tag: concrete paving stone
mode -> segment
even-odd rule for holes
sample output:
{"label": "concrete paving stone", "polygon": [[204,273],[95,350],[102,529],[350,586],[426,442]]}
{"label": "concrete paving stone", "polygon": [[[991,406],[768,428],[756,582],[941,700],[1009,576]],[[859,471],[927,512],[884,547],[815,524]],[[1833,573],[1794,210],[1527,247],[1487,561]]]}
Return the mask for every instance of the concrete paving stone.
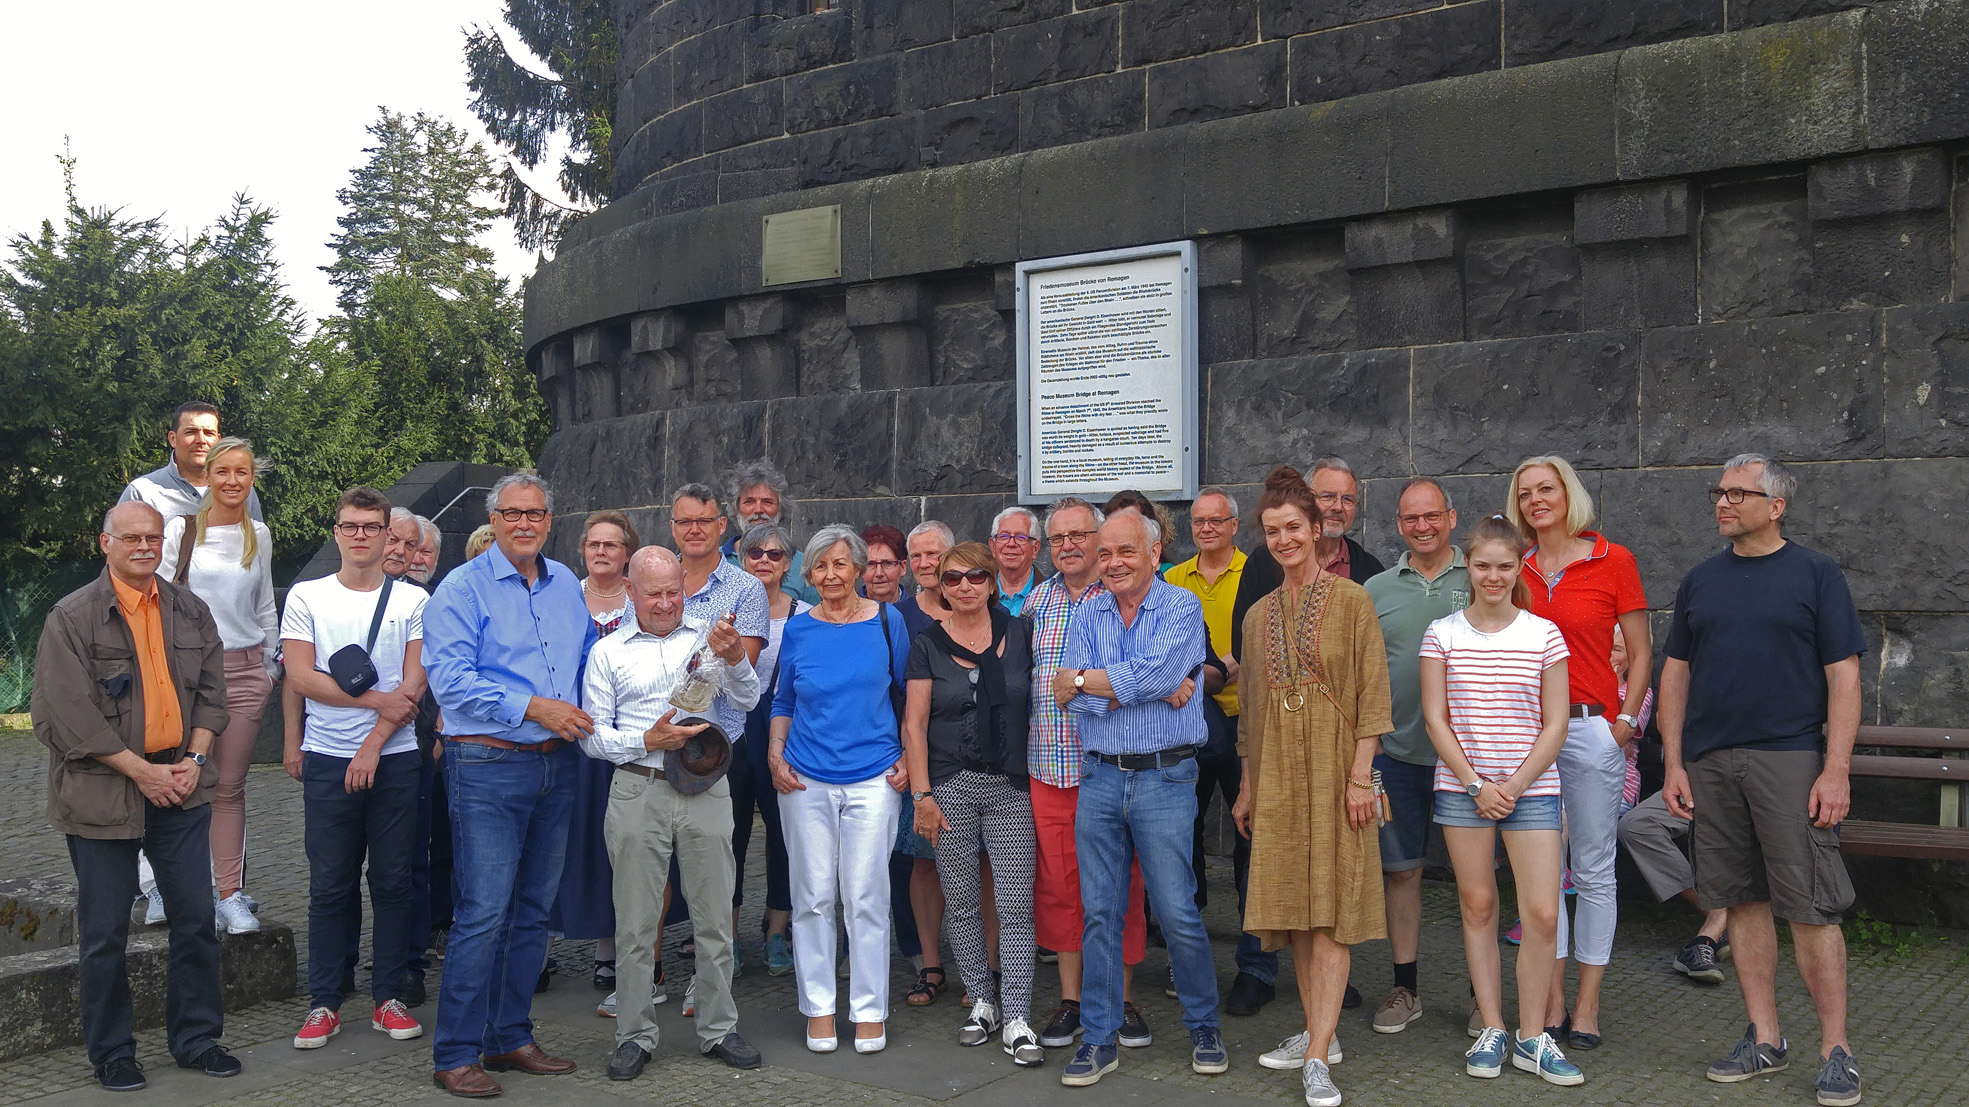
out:
{"label": "concrete paving stone", "polygon": [[[1302,1102],[1296,1078],[1258,1067],[1257,1056],[1303,1026],[1289,958],[1279,980],[1280,998],[1254,1017],[1222,1019],[1233,1068],[1214,1078],[1191,1073],[1179,1005],[1162,994],[1168,956],[1153,944],[1137,975],[1137,997],[1157,1037],[1149,1049],[1123,1050],[1119,1071],[1089,1089],[1064,1089],[1056,1082],[1070,1051],[1054,1049],[1036,1070],[1018,1070],[995,1044],[967,1050],[953,1040],[963,1016],[955,987],[926,1009],[902,1002],[914,969],[900,956],[892,960],[890,1046],[880,1055],[806,1053],[792,977],[767,976],[758,942],[763,850],[755,850],[741,926],[750,969],[735,981],[743,1033],[766,1055],[763,1069],[739,1073],[697,1053],[695,1032],[678,1012],[693,965],[676,951],[689,925],[665,934],[671,1001],[658,1009],[664,1044],[641,1080],[624,1084],[605,1079],[615,1023],[597,1016],[589,974],[593,943],[556,941],[561,971],[532,1007],[540,1043],[581,1066],[565,1078],[500,1074],[507,1101],[555,1107],[650,1103],[671,1107],[1022,1107],[1035,1101],[1082,1107],[1239,1107]],[[1787,1072],[1725,1090],[1706,1082],[1701,1070],[1740,1036],[1745,1019],[1735,984],[1701,990],[1671,972],[1670,959],[1695,922],[1683,909],[1627,904],[1604,993],[1606,1045],[1575,1057],[1589,1078],[1583,1089],[1555,1089],[1514,1071],[1495,1081],[1473,1081],[1461,1073],[1467,989],[1454,886],[1433,880],[1424,883],[1425,924],[1420,965],[1424,1017],[1402,1035],[1375,1035],[1369,1026],[1372,1010],[1392,985],[1385,943],[1366,943],[1354,951],[1353,979],[1366,1003],[1341,1015],[1340,1034],[1348,1057],[1334,1072],[1350,1105],[1408,1107],[1429,1103],[1514,1107],[1524,1104],[1720,1104],[1730,1107],[1809,1105],[1817,1029],[1786,942],[1782,947],[1778,1000],[1799,1059]],[[0,1106],[85,1107],[108,1104],[370,1107],[449,1103],[430,1081],[430,1037],[436,999],[414,1011],[428,1036],[400,1043],[369,1030],[361,1017],[370,998],[360,988],[343,1009],[353,1017],[327,1048],[300,1053],[289,1042],[305,1011],[305,997],[228,1012],[225,1042],[247,1066],[241,1078],[220,1082],[173,1066],[160,1029],[136,1035],[151,1088],[135,1100],[99,1091],[81,1049],[60,1050],[0,1064]],[[1853,1047],[1863,1067],[1869,1104],[1955,1103],[1969,1097],[1969,1080],[1956,1059],[1969,1054],[1968,934],[1932,931],[1897,960],[1873,946],[1854,946],[1851,965]],[[267,915],[294,925],[305,967],[306,868],[301,861],[299,788],[275,766],[253,768],[248,780],[249,884]],[[0,873],[12,877],[69,874],[65,846],[45,825],[41,789],[43,751],[29,736],[0,734],[0,773],[31,784],[0,797]],[[1222,987],[1233,978],[1234,898],[1228,865],[1211,860],[1206,918]],[[1041,965],[1034,1000],[1036,1022],[1058,1003],[1057,974]],[[1503,953],[1509,1014],[1516,949],[1506,945]]]}

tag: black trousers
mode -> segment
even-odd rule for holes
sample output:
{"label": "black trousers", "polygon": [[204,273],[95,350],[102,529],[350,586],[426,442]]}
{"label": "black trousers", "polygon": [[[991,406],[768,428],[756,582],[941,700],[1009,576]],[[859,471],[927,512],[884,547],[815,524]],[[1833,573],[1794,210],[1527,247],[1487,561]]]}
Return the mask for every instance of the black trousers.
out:
{"label": "black trousers", "polygon": [[126,954],[140,849],[150,858],[169,922],[169,951],[165,1010],[169,1050],[179,1062],[196,1062],[224,1032],[219,941],[215,931],[209,831],[210,805],[189,808],[147,806],[145,831],[142,839],[92,839],[68,834],[67,843],[77,882],[80,993],[85,1044],[92,1065],[135,1056],[133,1013]]}
{"label": "black trousers", "polygon": [[[1222,794],[1226,823],[1231,807],[1240,795],[1242,766],[1240,757],[1233,753],[1223,758],[1199,759],[1199,778],[1196,786],[1197,812],[1193,828],[1193,865],[1196,881],[1195,901],[1199,908],[1207,905],[1208,892],[1203,844],[1205,821],[1213,792]],[[1251,843],[1249,838],[1233,831],[1233,854],[1234,876],[1241,914],[1249,870]],[[1235,741],[1237,717],[1227,719]]]}

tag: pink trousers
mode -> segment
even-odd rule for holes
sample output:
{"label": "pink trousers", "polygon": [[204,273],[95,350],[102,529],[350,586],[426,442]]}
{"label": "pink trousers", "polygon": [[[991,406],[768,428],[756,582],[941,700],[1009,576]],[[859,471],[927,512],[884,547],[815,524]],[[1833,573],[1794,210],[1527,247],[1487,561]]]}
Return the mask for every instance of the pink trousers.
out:
{"label": "pink trousers", "polygon": [[210,842],[215,886],[220,889],[236,889],[242,886],[244,845],[244,785],[264,711],[273,689],[265,669],[263,648],[258,646],[224,652],[227,708],[230,718],[227,728],[216,737],[212,751],[218,778],[211,805]]}

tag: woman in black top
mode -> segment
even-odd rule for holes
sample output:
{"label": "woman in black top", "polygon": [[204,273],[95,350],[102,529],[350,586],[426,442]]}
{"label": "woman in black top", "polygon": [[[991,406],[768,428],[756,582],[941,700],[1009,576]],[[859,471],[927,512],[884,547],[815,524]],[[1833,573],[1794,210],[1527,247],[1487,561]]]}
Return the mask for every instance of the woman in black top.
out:
{"label": "woman in black top", "polygon": [[[996,560],[984,544],[970,541],[950,549],[941,560],[941,581],[950,616],[916,636],[909,654],[903,740],[914,805],[916,830],[936,844],[938,870],[947,904],[946,923],[963,982],[975,1002],[957,1038],[962,1045],[982,1045],[996,1035],[1018,1065],[1039,1065],[1044,1055],[1030,1021],[1035,954],[1032,899],[1037,847],[1027,779],[1027,738],[1031,668],[1030,623],[1009,615],[997,601]],[[991,863],[1000,935],[1001,984],[994,981],[985,944],[978,844],[981,838]]]}

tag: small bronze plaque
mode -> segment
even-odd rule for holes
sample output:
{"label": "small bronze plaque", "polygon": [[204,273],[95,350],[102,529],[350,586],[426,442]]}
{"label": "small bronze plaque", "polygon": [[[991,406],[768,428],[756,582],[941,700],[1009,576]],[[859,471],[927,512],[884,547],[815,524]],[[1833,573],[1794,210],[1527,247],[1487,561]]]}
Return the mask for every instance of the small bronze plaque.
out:
{"label": "small bronze plaque", "polygon": [[841,275],[840,206],[831,205],[770,214],[763,217],[762,285],[770,286],[837,278]]}

